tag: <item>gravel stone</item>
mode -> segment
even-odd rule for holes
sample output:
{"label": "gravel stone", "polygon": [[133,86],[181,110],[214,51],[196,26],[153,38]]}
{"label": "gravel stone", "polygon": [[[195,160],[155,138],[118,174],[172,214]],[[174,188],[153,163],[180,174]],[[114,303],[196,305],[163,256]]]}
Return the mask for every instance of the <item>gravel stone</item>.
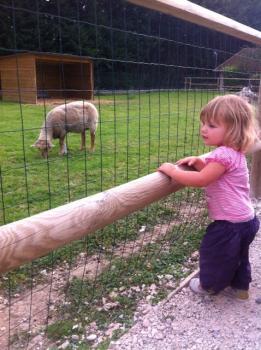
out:
{"label": "gravel stone", "polygon": [[88,336],[85,338],[89,341],[93,341],[96,340],[97,336],[96,334],[92,334]]}

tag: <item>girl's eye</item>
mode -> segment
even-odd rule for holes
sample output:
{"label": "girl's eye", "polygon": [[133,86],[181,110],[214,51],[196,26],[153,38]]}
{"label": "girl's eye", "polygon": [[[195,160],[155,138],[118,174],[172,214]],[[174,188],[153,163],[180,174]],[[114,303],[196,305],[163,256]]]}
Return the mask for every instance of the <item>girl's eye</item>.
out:
{"label": "girl's eye", "polygon": [[211,128],[216,128],[217,126],[215,124],[206,122],[201,122],[201,127],[205,127],[204,126]]}

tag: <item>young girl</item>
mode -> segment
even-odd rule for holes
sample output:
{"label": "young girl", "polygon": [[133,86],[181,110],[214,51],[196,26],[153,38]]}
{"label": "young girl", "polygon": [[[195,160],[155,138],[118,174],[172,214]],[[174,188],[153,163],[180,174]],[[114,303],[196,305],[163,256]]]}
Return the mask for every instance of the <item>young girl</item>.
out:
{"label": "young girl", "polygon": [[190,287],[193,292],[203,294],[216,294],[226,288],[234,296],[240,299],[248,299],[248,291],[251,280],[251,273],[249,259],[249,246],[253,240],[259,228],[259,222],[254,213],[249,194],[249,176],[245,154],[255,141],[256,137],[253,112],[250,105],[243,99],[235,95],[227,95],[214,98],[203,108],[200,115],[201,125],[201,136],[206,146],[216,146],[215,150],[208,154],[205,158],[193,156],[187,157],[178,161],[178,165],[186,164],[193,167],[198,171],[184,171],[178,168],[175,164],[167,163],[162,164],[158,170],[186,186],[204,187],[210,219],[214,221],[208,226],[200,247],[200,271],[199,278],[195,278],[190,281]]}

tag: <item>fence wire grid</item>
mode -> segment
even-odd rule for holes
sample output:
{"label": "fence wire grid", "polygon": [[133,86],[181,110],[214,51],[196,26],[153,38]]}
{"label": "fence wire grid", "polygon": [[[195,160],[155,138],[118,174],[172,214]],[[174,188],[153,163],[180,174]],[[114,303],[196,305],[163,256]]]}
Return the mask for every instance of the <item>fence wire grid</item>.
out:
{"label": "fence wire grid", "polygon": [[[154,172],[161,163],[167,161],[174,162],[181,157],[208,152],[199,138],[199,111],[205,103],[218,94],[239,93],[245,86],[251,90],[254,106],[257,100],[261,61],[260,49],[252,44],[192,23],[122,1],[85,0],[69,1],[62,0],[8,1],[0,0],[0,25],[1,31],[0,56],[0,224],[4,225],[94,194]],[[207,219],[204,200],[200,190],[184,189],[121,220],[32,262],[0,276],[0,349],[55,349],[62,345],[64,349],[108,348],[111,338],[119,336],[133,323],[133,315],[141,298],[155,304],[177,286],[179,281],[195,268],[197,251]],[[68,153],[60,157],[58,140],[52,140],[55,146],[44,159],[33,146],[48,112],[56,106],[77,100],[88,101],[95,105],[99,114],[95,152],[89,152],[90,137],[87,131],[87,148],[80,151],[80,133],[66,133]]]}

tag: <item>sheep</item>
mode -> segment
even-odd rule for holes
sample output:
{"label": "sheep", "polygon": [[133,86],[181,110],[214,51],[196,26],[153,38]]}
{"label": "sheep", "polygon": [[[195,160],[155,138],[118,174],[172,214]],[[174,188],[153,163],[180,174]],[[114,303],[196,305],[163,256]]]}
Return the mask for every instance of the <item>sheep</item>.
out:
{"label": "sheep", "polygon": [[98,123],[98,111],[94,105],[85,101],[76,101],[61,105],[54,108],[48,113],[40,131],[39,137],[32,146],[39,149],[43,158],[46,158],[50,149],[54,146],[52,140],[57,138],[59,139],[60,149],[59,154],[62,155],[67,154],[67,149],[65,141],[66,134],[69,132],[81,133],[81,150],[85,149],[86,139],[85,130],[90,129],[91,144],[90,151],[93,152],[95,148],[95,135]]}
{"label": "sheep", "polygon": [[255,104],[257,102],[258,98],[257,94],[252,91],[250,87],[243,87],[242,90],[237,93],[236,94],[241,97],[245,99],[248,103]]}

